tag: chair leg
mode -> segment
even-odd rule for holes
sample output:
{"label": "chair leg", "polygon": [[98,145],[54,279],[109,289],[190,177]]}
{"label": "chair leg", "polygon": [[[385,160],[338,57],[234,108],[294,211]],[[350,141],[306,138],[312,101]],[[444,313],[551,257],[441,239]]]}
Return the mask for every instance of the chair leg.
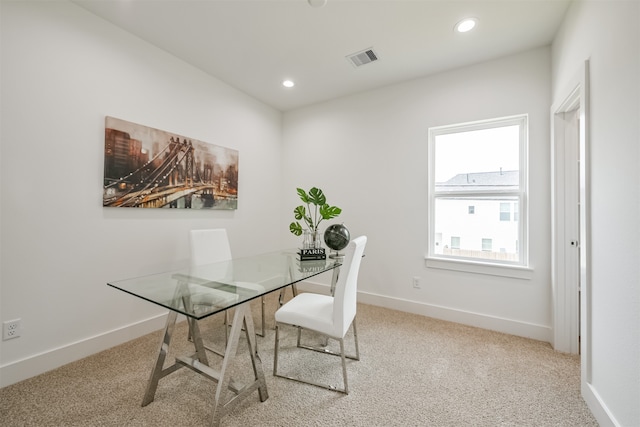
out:
{"label": "chair leg", "polygon": [[275,332],[274,359],[274,364],[273,375],[279,377],[288,379],[342,393],[349,394],[346,364],[346,358],[358,360],[353,357],[347,356],[345,352],[344,343],[344,339],[336,338],[339,342],[340,346],[340,353],[336,353],[305,346],[299,344],[300,336],[301,327],[296,327],[297,331],[298,348],[307,349],[317,351],[331,355],[340,356],[341,358],[344,388],[341,389],[335,386],[329,385],[300,378],[279,374],[278,369],[279,341],[280,328],[278,323],[276,321]]}
{"label": "chair leg", "polygon": [[225,350],[228,345],[229,335],[229,326],[231,326],[231,324],[229,318],[229,310],[225,310],[225,318],[224,322],[225,328]]}
{"label": "chair leg", "polygon": [[261,298],[261,333],[255,333],[263,338],[265,335],[265,308],[266,304],[264,295]]}
{"label": "chair leg", "polygon": [[342,367],[343,372],[344,392],[345,394],[349,394],[347,376],[346,361],[344,345],[344,339],[339,339]]}
{"label": "chair leg", "polygon": [[356,354],[353,360],[355,360],[359,361],[360,359],[359,349],[358,344],[358,340],[356,324],[356,318],[355,315],[352,324],[353,332],[354,336],[355,350]]}
{"label": "chair leg", "polygon": [[279,330],[278,325],[276,322],[275,329],[275,334],[274,355],[274,361],[273,376],[277,376],[278,357],[279,345]]}

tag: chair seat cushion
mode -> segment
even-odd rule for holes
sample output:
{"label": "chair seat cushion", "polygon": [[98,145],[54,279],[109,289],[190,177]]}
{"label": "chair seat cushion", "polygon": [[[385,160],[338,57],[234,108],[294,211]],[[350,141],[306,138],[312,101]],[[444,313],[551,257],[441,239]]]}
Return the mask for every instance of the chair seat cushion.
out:
{"label": "chair seat cushion", "polygon": [[246,282],[233,282],[233,285],[237,287],[251,290],[260,292],[264,292],[265,291],[265,287],[261,285],[256,283]]}
{"label": "chair seat cushion", "polygon": [[205,305],[222,307],[228,305],[237,301],[239,297],[238,294],[228,292],[204,286],[196,285],[190,285],[190,291],[191,303],[199,305]]}
{"label": "chair seat cushion", "polygon": [[333,320],[333,302],[334,298],[330,296],[310,293],[303,293],[298,295],[278,309],[275,314],[275,321],[297,326],[312,330],[331,336],[335,335]]}

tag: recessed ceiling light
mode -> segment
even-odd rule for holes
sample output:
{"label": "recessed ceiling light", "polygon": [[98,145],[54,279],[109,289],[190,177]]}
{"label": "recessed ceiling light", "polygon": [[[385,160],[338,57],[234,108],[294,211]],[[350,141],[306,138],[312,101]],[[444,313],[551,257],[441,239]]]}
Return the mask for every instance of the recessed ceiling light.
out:
{"label": "recessed ceiling light", "polygon": [[289,88],[293,87],[296,84],[293,81],[289,80],[284,80],[282,83],[283,86]]}
{"label": "recessed ceiling light", "polygon": [[455,29],[458,32],[463,33],[467,32],[471,30],[476,26],[477,22],[478,21],[474,18],[468,18],[461,21],[456,24]]}

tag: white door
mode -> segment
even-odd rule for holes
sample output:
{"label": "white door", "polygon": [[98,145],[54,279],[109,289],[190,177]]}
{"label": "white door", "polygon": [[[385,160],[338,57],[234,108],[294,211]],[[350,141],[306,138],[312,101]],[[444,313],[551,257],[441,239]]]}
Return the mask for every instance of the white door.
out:
{"label": "white door", "polygon": [[565,131],[565,172],[566,176],[565,189],[565,212],[566,216],[565,223],[566,230],[565,247],[565,265],[564,269],[566,290],[569,296],[574,302],[571,306],[576,308],[571,312],[569,321],[570,335],[570,353],[579,353],[580,331],[579,323],[580,319],[580,220],[581,215],[580,192],[580,132],[579,123],[580,109],[578,108],[571,111],[564,113]]}
{"label": "white door", "polygon": [[554,112],[552,119],[554,128],[553,141],[553,204],[554,208],[553,241],[553,312],[554,348],[559,351],[575,354],[579,353],[579,320],[580,244],[579,240],[580,228],[580,136],[579,119],[580,115],[579,98],[570,97],[562,107]]}

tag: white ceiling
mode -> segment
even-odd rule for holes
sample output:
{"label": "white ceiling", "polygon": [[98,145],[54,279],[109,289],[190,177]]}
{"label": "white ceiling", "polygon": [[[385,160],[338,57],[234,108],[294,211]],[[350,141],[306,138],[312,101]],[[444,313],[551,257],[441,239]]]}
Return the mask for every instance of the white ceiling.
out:
{"label": "white ceiling", "polygon": [[[324,7],[312,7],[304,0],[71,0],[76,4],[263,102],[283,111],[472,64],[550,44],[571,0],[328,0]],[[346,56],[372,47],[379,57],[377,61],[355,69]],[[478,26],[471,33],[459,34],[453,31],[454,25],[464,17],[477,17]],[[283,79],[294,79],[296,86],[290,89],[282,88]]]}

